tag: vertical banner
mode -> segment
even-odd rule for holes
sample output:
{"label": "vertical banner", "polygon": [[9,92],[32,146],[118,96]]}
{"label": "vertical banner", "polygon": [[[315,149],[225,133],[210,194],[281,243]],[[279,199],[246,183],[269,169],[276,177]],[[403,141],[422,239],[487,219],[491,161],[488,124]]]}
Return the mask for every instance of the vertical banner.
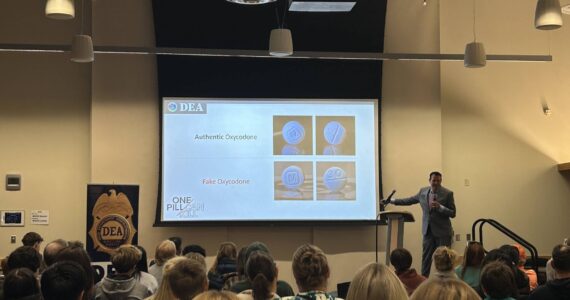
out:
{"label": "vertical banner", "polygon": [[139,185],[90,185],[87,186],[87,250],[93,262],[110,261],[110,254],[119,247],[124,244],[137,244],[138,240],[137,230],[138,226],[138,217]]}

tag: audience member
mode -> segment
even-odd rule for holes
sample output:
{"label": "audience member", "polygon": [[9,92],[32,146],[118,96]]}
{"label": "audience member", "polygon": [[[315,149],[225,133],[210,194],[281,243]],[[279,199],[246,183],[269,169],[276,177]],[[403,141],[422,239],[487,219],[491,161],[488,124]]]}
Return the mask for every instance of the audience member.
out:
{"label": "audience member", "polygon": [[552,266],[556,273],[556,279],[549,281],[544,285],[539,287],[529,296],[529,300],[533,300],[570,299],[570,246],[565,244],[561,245],[557,245],[552,252]]}
{"label": "audience member", "polygon": [[170,286],[168,278],[170,272],[174,265],[180,261],[188,259],[184,257],[174,257],[169,260],[163,265],[163,279],[159,286],[158,290],[156,294],[146,299],[149,300],[171,300],[175,299],[175,297]]}
{"label": "audience member", "polygon": [[516,286],[514,274],[512,268],[499,261],[495,261],[488,264],[482,269],[480,283],[482,289],[486,297],[485,300],[514,300],[513,290],[515,290]]}
{"label": "audience member", "polygon": [[32,247],[37,251],[39,252],[40,250],[41,243],[43,242],[43,238],[38,233],[34,232],[27,232],[23,237],[21,241],[23,245],[24,246],[28,246]]}
{"label": "audience member", "polygon": [[144,247],[143,247],[139,245],[134,245],[140,252],[141,253],[141,257],[139,261],[136,266],[137,271],[141,272],[145,272],[148,273],[148,260],[147,253]]}
{"label": "audience member", "polygon": [[43,258],[46,266],[48,267],[55,263],[55,259],[59,251],[64,248],[68,246],[68,244],[65,240],[61,239],[57,239],[49,243],[44,247],[43,254]]}
{"label": "audience member", "polygon": [[178,300],[191,300],[197,295],[207,290],[208,286],[208,282],[205,268],[199,263],[188,258],[184,258],[173,265],[169,272],[167,279],[173,294]]}
{"label": "audience member", "polygon": [[[552,266],[552,258],[551,258],[547,261],[546,266],[546,274],[547,282],[550,281],[555,280],[556,278],[556,272]],[[570,246],[570,240],[569,238],[565,238],[562,244],[563,245],[565,245]]]}
{"label": "audience member", "polygon": [[464,253],[462,264],[456,267],[455,270],[457,277],[462,280],[475,289],[479,287],[481,268],[482,262],[485,256],[485,251],[483,247],[480,243],[475,241],[472,241],[468,243]]}
{"label": "audience member", "polygon": [[[248,246],[244,253],[244,260],[246,265],[249,258],[254,252],[259,251],[263,252],[270,255],[269,250],[265,244],[260,242],[254,242]],[[278,279],[277,286],[277,294],[282,297],[287,296],[291,296],[295,295],[292,288],[287,282]],[[252,288],[252,285],[246,275],[246,279],[235,283],[231,286],[230,290],[235,293],[239,293],[245,290]]]}
{"label": "audience member", "polygon": [[418,274],[414,268],[411,268],[412,262],[412,258],[411,253],[407,250],[403,248],[398,248],[393,251],[390,255],[390,262],[395,269],[396,274],[406,288],[408,295],[411,295],[416,288],[427,279],[423,276]]}
{"label": "audience member", "polygon": [[327,259],[325,253],[315,245],[306,244],[299,247],[293,255],[292,264],[293,273],[299,292],[295,297],[287,297],[284,299],[292,299],[296,300],[309,299],[329,300],[336,298],[327,292],[327,283],[330,276],[330,271]]}
{"label": "audience member", "polygon": [[529,285],[530,291],[533,291],[538,285],[538,277],[536,271],[532,269],[525,269],[525,266],[527,258],[526,254],[525,249],[522,245],[518,244],[514,244],[513,246],[518,250],[519,256],[518,265],[518,269],[524,272],[527,276],[529,280]]}
{"label": "audience member", "polygon": [[441,279],[444,278],[458,278],[454,271],[455,263],[457,259],[457,253],[453,250],[445,246],[442,246],[437,248],[434,252],[433,257],[433,265],[435,269],[435,273],[434,273],[429,277],[437,277]]}
{"label": "audience member", "polygon": [[[380,300],[408,300],[408,294],[406,288],[394,273],[385,265],[376,263],[370,263],[358,271],[350,284],[347,296],[347,300],[367,300],[371,299]],[[392,254],[397,250],[397,248]]]}
{"label": "audience member", "polygon": [[211,290],[200,294],[193,299],[194,300],[239,300],[239,299],[236,294],[232,293],[233,292],[223,291]]}
{"label": "audience member", "polygon": [[194,252],[190,252],[186,254],[183,256],[193,261],[195,261],[202,265],[204,269],[207,269],[207,267],[205,259],[200,253]]}
{"label": "audience member", "polygon": [[40,300],[41,298],[38,281],[34,272],[27,268],[16,268],[9,272],[5,277],[3,285],[3,292],[4,300]]}
{"label": "audience member", "polygon": [[236,275],[236,268],[237,248],[235,244],[231,242],[225,242],[220,244],[216,257],[212,266],[208,272],[209,289],[214,289],[221,290],[227,278]]}
{"label": "audience member", "polygon": [[84,288],[88,283],[88,279],[82,266],[75,262],[69,261],[64,261],[55,263],[44,271],[41,277],[41,289],[43,300],[77,300],[84,299],[85,290]]}
{"label": "audience member", "polygon": [[278,271],[275,263],[272,257],[268,254],[260,251],[256,251],[250,255],[246,265],[245,272],[248,279],[252,284],[252,289],[243,290],[237,297],[244,300],[256,300],[281,299],[277,293],[276,295],[277,285]]}
{"label": "audience member", "polygon": [[171,241],[175,244],[176,250],[176,255],[178,256],[182,255],[182,240],[180,237],[174,236],[176,237],[171,237],[167,239]]}
{"label": "audience member", "polygon": [[112,254],[111,259],[112,264],[116,271],[115,274],[108,274],[101,282],[97,284],[95,295],[95,300],[128,299],[144,299],[150,296],[156,292],[157,286],[155,278],[151,276],[143,278],[150,282],[140,281],[135,277],[136,270],[136,266],[141,257],[140,250],[133,246],[129,245],[125,245],[116,250],[116,252]]}
{"label": "audience member", "polygon": [[479,300],[481,299],[477,293],[468,285],[464,282],[458,279],[450,278],[441,278],[437,277],[433,278],[427,280],[417,288],[411,296],[410,300]]}
{"label": "audience member", "polygon": [[238,282],[247,280],[247,277],[245,275],[245,262],[246,264],[245,258],[247,250],[248,247],[243,247],[239,250],[238,255],[236,261],[236,275],[231,277],[227,278],[223,288],[221,289],[226,290],[230,290],[233,285]]}
{"label": "audience member", "polygon": [[[494,249],[489,251],[483,260],[482,265],[482,269],[488,264],[494,262],[500,262],[511,268],[512,272],[515,277],[515,282],[518,286],[517,278],[517,274],[515,270],[516,268],[513,263],[511,257],[503,251],[499,249]],[[512,297],[517,298],[519,294],[518,288],[514,287],[516,288],[511,292]],[[481,287],[480,286],[477,291],[483,299],[485,295]],[[524,286],[528,286],[528,281],[526,281]],[[522,281],[519,283],[522,284]]]}
{"label": "audience member", "polygon": [[13,251],[7,258],[6,270],[4,270],[5,274],[14,269],[21,268],[29,268],[32,272],[37,273],[40,267],[42,259],[41,256],[36,249],[30,246],[20,246]]}
{"label": "audience member", "polygon": [[149,273],[155,277],[159,285],[160,285],[162,281],[163,271],[164,264],[170,259],[176,256],[176,247],[173,241],[167,240],[163,240],[156,248],[154,261],[156,263],[149,268]]}
{"label": "audience member", "polygon": [[83,299],[86,300],[90,300],[93,298],[94,290],[94,284],[95,272],[91,265],[91,261],[88,253],[83,247],[83,243],[69,242],[70,246],[67,247],[60,250],[56,257],[56,262],[68,261],[72,261],[78,263],[83,269],[85,273],[86,281],[84,288]]}
{"label": "audience member", "polygon": [[204,257],[206,257],[206,252],[204,248],[202,246],[194,244],[189,245],[185,246],[182,252],[182,255],[186,255],[187,253],[194,252],[199,253]]}

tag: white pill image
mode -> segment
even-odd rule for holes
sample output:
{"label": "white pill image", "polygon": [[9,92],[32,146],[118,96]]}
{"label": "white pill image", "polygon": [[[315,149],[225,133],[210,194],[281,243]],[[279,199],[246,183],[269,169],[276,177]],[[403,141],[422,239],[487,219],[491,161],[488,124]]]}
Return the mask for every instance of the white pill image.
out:
{"label": "white pill image", "polygon": [[284,186],[289,189],[296,189],[300,187],[304,182],[305,179],[303,171],[300,167],[292,165],[284,169],[281,175],[281,179]]}
{"label": "white pill image", "polygon": [[337,145],[341,144],[344,140],[346,136],[346,130],[345,128],[340,122],[336,121],[329,121],[325,126],[323,131],[325,139],[329,144],[333,145]]}
{"label": "white pill image", "polygon": [[347,177],[346,173],[342,168],[336,167],[331,167],[325,171],[323,177],[323,181],[328,190],[332,192],[337,192],[344,188],[347,182]]}
{"label": "white pill image", "polygon": [[294,145],[301,143],[304,140],[305,136],[305,128],[297,121],[289,121],[283,126],[282,131],[282,136],[286,143]]}

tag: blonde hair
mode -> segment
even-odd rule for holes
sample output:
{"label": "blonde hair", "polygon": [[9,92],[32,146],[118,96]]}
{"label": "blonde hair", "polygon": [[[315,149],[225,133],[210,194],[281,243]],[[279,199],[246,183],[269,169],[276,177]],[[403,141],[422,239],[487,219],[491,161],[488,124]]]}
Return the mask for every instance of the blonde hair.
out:
{"label": "blonde hair", "polygon": [[347,300],[366,300],[370,299],[381,300],[409,300],[407,292],[405,287],[396,275],[385,265],[377,263],[370,263],[358,271],[354,277],[350,285],[346,299]]}
{"label": "blonde hair", "polygon": [[453,270],[457,259],[457,252],[444,246],[441,246],[436,249],[433,255],[433,259],[434,265],[437,271],[442,272],[448,272]]}
{"label": "blonde hair", "polygon": [[170,272],[176,263],[177,263],[188,258],[184,257],[175,257],[165,262],[163,272],[163,277],[158,289],[155,295],[149,299],[156,300],[171,300],[176,298],[172,292],[168,279],[170,275]]}
{"label": "blonde hair", "polygon": [[190,252],[186,254],[183,256],[193,261],[195,261],[202,265],[204,269],[207,269],[206,262],[204,257],[202,254],[195,252]]}
{"label": "blonde hair", "polygon": [[176,256],[176,248],[175,243],[169,240],[164,240],[156,247],[155,254],[155,258],[154,258],[157,266],[161,266],[167,261],[172,258]]}
{"label": "blonde hair", "polygon": [[327,281],[330,275],[330,271],[326,255],[321,249],[316,246],[308,244],[306,244],[299,247],[295,252],[293,256],[292,263],[293,274],[300,291],[302,292],[320,289],[327,287]]}
{"label": "blonde hair", "polygon": [[410,299],[411,300],[422,300],[426,299],[433,300],[481,300],[479,296],[471,287],[461,280],[449,278],[442,279],[438,278],[432,278],[425,281],[415,290]]}
{"label": "blonde hair", "polygon": [[203,291],[207,290],[208,282],[206,272],[206,270],[203,265],[196,261],[187,258],[177,261],[170,270],[167,279],[171,290],[178,300],[189,300]]}
{"label": "blonde hair", "polygon": [[211,272],[215,273],[217,268],[218,262],[223,258],[229,258],[235,260],[237,256],[237,247],[235,243],[231,242],[224,242],[220,244],[215,260],[211,268],[210,267],[210,272]]}
{"label": "blonde hair", "polygon": [[239,299],[236,294],[235,294],[231,292],[225,291],[209,290],[211,291],[204,292],[196,296],[193,300],[239,300]]}

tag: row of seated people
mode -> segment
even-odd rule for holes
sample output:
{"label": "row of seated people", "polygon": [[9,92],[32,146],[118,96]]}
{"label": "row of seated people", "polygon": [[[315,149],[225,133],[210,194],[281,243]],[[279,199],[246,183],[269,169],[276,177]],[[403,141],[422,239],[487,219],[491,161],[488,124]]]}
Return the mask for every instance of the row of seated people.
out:
{"label": "row of seated people", "polygon": [[[295,294],[290,284],[278,279],[278,270],[267,246],[258,241],[238,251],[233,243],[222,243],[212,266],[208,271],[203,253],[191,251],[182,256],[177,255],[177,247],[173,241],[166,240],[157,245],[153,264],[148,268],[145,250],[139,246],[123,245],[110,258],[115,271],[98,282],[87,253],[81,243],[58,240],[45,246],[43,259],[39,252],[39,245],[19,247],[8,256],[3,267],[5,274],[2,296],[6,300],[36,300],[149,299],[154,300],[221,299],[262,300],[266,299],[309,300],[340,299],[327,292],[330,270],[325,253],[316,246],[307,244],[299,247],[292,256],[292,270],[299,293]],[[486,255],[479,243],[470,243],[466,249],[463,262],[458,268],[454,268],[457,255],[453,250],[443,247],[437,249],[433,257],[435,271],[426,280],[411,269],[412,257],[406,249],[398,249],[390,255],[395,272],[385,265],[372,262],[359,270],[351,282],[346,300],[387,299],[403,300],[408,299],[516,299],[527,294],[533,286],[529,276],[518,267],[514,259],[512,248],[503,247],[491,251]],[[527,299],[570,299],[570,245],[563,244],[555,247],[552,253],[552,265],[555,277],[545,285],[534,288]],[[523,257],[516,247],[518,258]],[[227,291],[215,292],[219,289]]]}

